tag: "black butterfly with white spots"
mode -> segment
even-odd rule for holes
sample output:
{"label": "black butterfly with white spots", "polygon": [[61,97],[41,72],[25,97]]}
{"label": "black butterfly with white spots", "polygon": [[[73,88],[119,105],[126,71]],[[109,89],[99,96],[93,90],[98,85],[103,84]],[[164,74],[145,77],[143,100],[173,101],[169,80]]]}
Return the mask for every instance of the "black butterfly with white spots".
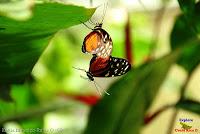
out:
{"label": "black butterfly with white spots", "polygon": [[[85,72],[89,80],[94,82],[94,84],[100,95],[101,95],[101,93],[97,87],[98,85],[100,88],[100,85],[99,85],[95,82],[94,77],[112,77],[124,75],[126,73],[131,69],[131,65],[126,59],[118,58],[110,56],[108,58],[104,58],[93,55],[93,57],[90,62],[89,72],[83,69],[77,68],[74,67],[74,68]],[[106,90],[102,90],[108,95],[110,94],[105,91]]]}

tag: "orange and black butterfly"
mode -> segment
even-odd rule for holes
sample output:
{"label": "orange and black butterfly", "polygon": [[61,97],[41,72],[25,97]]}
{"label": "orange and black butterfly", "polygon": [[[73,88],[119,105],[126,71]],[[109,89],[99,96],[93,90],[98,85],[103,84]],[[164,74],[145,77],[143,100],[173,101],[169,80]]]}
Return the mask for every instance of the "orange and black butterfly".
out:
{"label": "orange and black butterfly", "polygon": [[[88,80],[93,81],[99,93],[100,95],[101,93],[97,88],[97,84],[94,80],[94,77],[112,77],[124,75],[126,73],[131,69],[131,65],[126,59],[118,58],[110,56],[106,58],[98,57],[95,55],[93,55],[93,57],[90,62],[89,72],[83,69],[78,68],[74,68],[80,70],[85,71],[88,78],[85,79],[90,79]],[[109,95],[105,90],[104,91],[105,93]],[[98,86],[100,87],[99,84]]]}
{"label": "orange and black butterfly", "polygon": [[[82,22],[85,26],[92,30],[84,39],[82,47],[82,52],[85,53],[89,53],[93,55],[92,59],[90,61],[90,66],[88,71],[78,68],[74,68],[85,72],[88,78],[84,78],[94,82],[95,85],[97,90],[98,90],[99,94],[101,94],[97,87],[97,86],[101,87],[94,81],[94,77],[111,77],[120,76],[128,72],[131,68],[131,64],[125,59],[114,57],[111,56],[113,44],[112,40],[109,34],[103,29],[102,28],[103,21],[102,19],[101,23],[95,23],[90,20],[88,21],[90,24],[94,24],[95,26],[93,29],[88,26],[84,23]],[[104,91],[105,93],[109,95],[105,90]]]}
{"label": "orange and black butterfly", "polygon": [[84,53],[88,53],[93,54],[99,57],[106,58],[110,56],[112,52],[113,43],[111,38],[107,31],[102,28],[103,22],[105,15],[106,10],[107,8],[107,4],[105,8],[104,7],[103,17],[100,23],[95,23],[90,19],[88,22],[93,25],[95,25],[94,28],[90,28],[89,26],[82,22],[85,26],[92,30],[84,39],[82,47],[82,52]]}
{"label": "orange and black butterfly", "polygon": [[113,44],[112,40],[109,34],[103,29],[102,28],[102,24],[103,23],[99,24],[94,27],[93,31],[88,34],[84,39],[82,47],[82,52],[85,53],[87,52],[88,53],[94,54],[98,56],[99,57],[106,58],[110,56],[112,52],[112,48]]}

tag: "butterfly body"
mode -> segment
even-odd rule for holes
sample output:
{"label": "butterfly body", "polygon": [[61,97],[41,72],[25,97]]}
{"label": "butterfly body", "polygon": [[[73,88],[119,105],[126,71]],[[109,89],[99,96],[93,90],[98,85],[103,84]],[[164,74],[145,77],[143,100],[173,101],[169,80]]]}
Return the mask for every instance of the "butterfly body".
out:
{"label": "butterfly body", "polygon": [[94,81],[94,80],[93,76],[91,72],[87,71],[86,74],[88,78],[90,81]]}

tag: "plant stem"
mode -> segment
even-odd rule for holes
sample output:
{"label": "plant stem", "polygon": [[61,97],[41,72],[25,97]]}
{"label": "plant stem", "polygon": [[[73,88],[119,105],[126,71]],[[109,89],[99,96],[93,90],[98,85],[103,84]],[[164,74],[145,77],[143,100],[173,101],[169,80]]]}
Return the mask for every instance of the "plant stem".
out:
{"label": "plant stem", "polygon": [[[180,92],[180,96],[179,101],[183,100],[184,99],[184,95],[186,91],[186,88],[192,76],[193,72],[193,71],[189,73],[186,79],[184,84],[182,86]],[[173,129],[175,122],[176,119],[179,111],[180,110],[176,109],[175,110],[171,118],[170,125],[168,129],[167,134],[172,134],[173,133]]]}
{"label": "plant stem", "polygon": [[150,115],[147,115],[144,119],[144,124],[147,125],[151,122],[159,115],[163,112],[172,107],[174,107],[174,105],[167,105],[165,106],[164,106],[158,110],[154,113]]}
{"label": "plant stem", "polygon": [[173,133],[173,129],[177,115],[178,115],[178,110],[176,108],[171,118],[169,127],[167,133],[168,134],[172,134]]}
{"label": "plant stem", "polygon": [[133,43],[132,45],[131,34],[131,29],[130,18],[130,14],[128,10],[127,12],[128,16],[127,21],[125,27],[125,47],[126,57],[129,62],[133,64],[134,61],[131,59],[133,59],[132,55],[133,57],[132,52],[133,54],[132,47]]}

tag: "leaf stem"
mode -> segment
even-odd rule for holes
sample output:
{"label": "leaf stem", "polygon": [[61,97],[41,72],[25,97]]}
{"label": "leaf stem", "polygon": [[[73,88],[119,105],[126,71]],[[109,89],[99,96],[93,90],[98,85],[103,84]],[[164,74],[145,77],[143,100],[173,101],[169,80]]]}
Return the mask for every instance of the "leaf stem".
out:
{"label": "leaf stem", "polygon": [[131,28],[130,19],[130,15],[129,11],[127,11],[127,15],[128,15],[127,21],[125,27],[125,48],[126,52],[125,50],[127,60],[131,63],[132,63],[132,66],[134,61],[132,59],[134,58],[132,57],[133,55],[132,47],[133,43],[132,45],[131,34]]}
{"label": "leaf stem", "polygon": [[159,115],[163,112],[170,108],[176,106],[174,105],[167,105],[165,106],[164,106],[158,110],[154,113],[150,115],[146,115],[144,119],[144,124],[147,125],[151,122]]}
{"label": "leaf stem", "polygon": [[[184,95],[186,91],[186,88],[191,78],[194,71],[194,70],[190,72],[189,72],[186,78],[185,82],[182,86],[180,92],[180,96],[179,101],[182,101],[184,99]],[[172,134],[173,133],[173,129],[175,122],[176,119],[179,111],[180,110],[176,109],[175,110],[171,118],[169,127],[167,133],[168,134]]]}

